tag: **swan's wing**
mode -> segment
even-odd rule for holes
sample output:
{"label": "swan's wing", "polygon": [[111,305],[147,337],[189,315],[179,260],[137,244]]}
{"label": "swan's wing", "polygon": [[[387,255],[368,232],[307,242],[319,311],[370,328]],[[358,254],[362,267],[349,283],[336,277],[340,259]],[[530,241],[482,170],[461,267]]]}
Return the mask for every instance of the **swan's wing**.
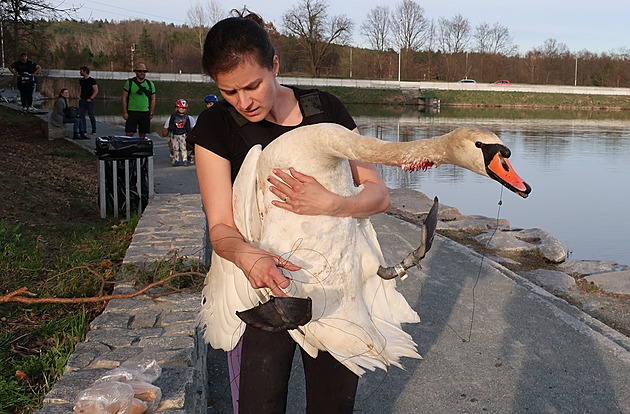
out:
{"label": "swan's wing", "polygon": [[[198,319],[199,324],[204,330],[204,340],[215,348],[229,351],[235,347],[245,328],[245,324],[236,316],[236,311],[243,311],[253,307],[259,302],[258,292],[251,287],[248,280],[241,270],[231,262],[212,252],[211,267],[206,278],[205,286],[202,292],[202,306]],[[259,243],[261,231],[261,222],[257,207],[256,169],[262,146],[258,145],[251,148],[245,159],[233,186],[233,209],[234,219],[238,229],[245,239],[250,242]]]}
{"label": "swan's wing", "polygon": [[258,162],[262,150],[260,145],[254,145],[250,150],[245,158],[233,185],[233,216],[238,229],[246,241],[257,244],[260,240],[262,223],[258,209],[257,194],[257,170]]}
{"label": "swan's wing", "polygon": [[236,311],[243,311],[256,305],[259,301],[258,295],[240,269],[231,262],[222,258],[213,252],[211,268],[206,278],[205,286],[202,292],[202,304],[198,319],[199,326],[204,330],[204,340],[216,349],[232,350],[237,344],[245,328],[245,324],[236,316]]}

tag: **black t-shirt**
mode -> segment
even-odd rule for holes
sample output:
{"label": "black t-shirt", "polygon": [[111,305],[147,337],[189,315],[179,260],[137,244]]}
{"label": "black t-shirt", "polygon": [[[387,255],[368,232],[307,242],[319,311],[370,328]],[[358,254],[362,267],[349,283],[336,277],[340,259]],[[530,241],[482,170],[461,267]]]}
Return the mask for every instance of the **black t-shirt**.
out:
{"label": "black t-shirt", "polygon": [[[303,118],[302,122],[295,126],[282,126],[265,120],[255,123],[268,133],[258,135],[254,140],[245,139],[240,133],[235,120],[226,109],[229,105],[223,102],[214,105],[201,113],[194,128],[187,138],[187,142],[197,144],[226,159],[231,162],[231,176],[233,182],[249,150],[254,145],[261,144],[263,148],[276,138],[284,133],[301,126],[324,122],[337,123],[351,130],[356,128],[356,124],[341,101],[330,93],[319,91],[319,97],[324,112],[319,116],[304,116],[304,109],[300,103]],[[304,94],[312,91],[292,87],[297,99]]]}
{"label": "black t-shirt", "polygon": [[30,60],[25,61],[27,62],[23,62],[19,60],[11,64],[11,67],[19,74],[17,75],[24,73],[32,74],[36,71],[37,67],[37,64]]}
{"label": "black t-shirt", "polygon": [[86,78],[82,77],[79,80],[81,90],[80,91],[80,99],[85,100],[90,99],[94,91],[92,87],[98,83],[91,77]]}

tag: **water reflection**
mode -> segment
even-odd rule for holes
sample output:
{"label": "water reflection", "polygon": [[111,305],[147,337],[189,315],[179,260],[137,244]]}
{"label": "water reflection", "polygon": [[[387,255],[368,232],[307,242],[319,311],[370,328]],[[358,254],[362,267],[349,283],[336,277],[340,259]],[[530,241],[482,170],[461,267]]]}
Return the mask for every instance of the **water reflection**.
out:
{"label": "water reflection", "polygon": [[[378,166],[387,185],[392,188],[406,187],[419,190],[431,197],[437,195],[443,203],[456,207],[464,214],[503,218],[509,220],[512,227],[545,229],[557,237],[571,253],[572,259],[613,260],[623,264],[630,264],[630,196],[627,184],[630,173],[630,133],[627,128],[629,114],[622,112],[600,112],[536,111],[485,109],[468,110],[443,108],[440,114],[432,116],[419,112],[415,108],[374,105],[348,105],[362,133],[390,141],[408,141],[428,138],[445,133],[457,127],[470,126],[490,129],[502,138],[512,151],[511,163],[516,170],[532,187],[532,192],[528,199],[523,199],[489,180],[453,166],[443,166],[423,172],[408,173],[392,167]],[[123,125],[120,100],[96,100],[96,116],[99,121]],[[171,101],[158,101],[152,129],[158,133],[173,110]],[[196,117],[206,107],[200,102],[190,102],[189,113]]]}

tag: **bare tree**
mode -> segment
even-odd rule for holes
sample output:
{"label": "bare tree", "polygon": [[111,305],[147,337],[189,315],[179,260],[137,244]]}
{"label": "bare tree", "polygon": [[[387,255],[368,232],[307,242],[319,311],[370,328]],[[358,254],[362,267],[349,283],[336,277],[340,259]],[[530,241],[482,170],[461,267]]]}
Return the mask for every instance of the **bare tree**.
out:
{"label": "bare tree", "polygon": [[13,31],[14,53],[17,54],[20,49],[20,29],[29,29],[30,25],[32,19],[43,18],[51,18],[53,19],[65,17],[71,18],[75,13],[78,8],[72,7],[64,8],[59,6],[55,6],[46,0],[0,0],[0,12],[2,21],[9,20],[11,23]]}
{"label": "bare tree", "polygon": [[453,54],[465,52],[470,41],[470,37],[471,27],[469,21],[460,14],[456,14],[451,20],[443,18],[439,19],[440,42],[440,46],[443,52]]}
{"label": "bare tree", "polygon": [[202,54],[204,41],[209,28],[221,19],[225,14],[216,0],[209,0],[205,3],[196,3],[189,8],[187,12],[188,21],[197,37],[199,50]]}
{"label": "bare tree", "polygon": [[498,23],[496,23],[492,26],[485,22],[478,25],[473,36],[475,43],[475,50],[480,53],[511,55],[517,52],[517,46],[513,44],[508,28]]}
{"label": "bare tree", "polygon": [[473,36],[475,44],[474,50],[482,54],[486,53],[490,53],[491,47],[491,27],[488,23],[484,22],[476,26]]}
{"label": "bare tree", "polygon": [[428,31],[429,23],[424,14],[424,9],[417,3],[412,0],[403,0],[396,8],[395,12],[392,15],[392,25],[397,46],[399,50],[405,49],[406,50],[419,51],[427,41],[428,37]]}
{"label": "bare tree", "polygon": [[369,12],[365,21],[361,26],[361,32],[368,41],[372,48],[381,52],[386,50],[389,46],[390,41],[389,37],[391,30],[390,12],[388,6],[377,6]]}
{"label": "bare tree", "polygon": [[542,46],[533,48],[526,56],[530,74],[530,83],[536,83],[543,82],[548,84],[554,82],[558,83],[560,79],[552,79],[556,75],[557,69],[560,65],[563,58],[567,57],[569,53],[568,47],[563,43],[559,42],[555,39],[550,38],[545,40]]}
{"label": "bare tree", "polygon": [[329,18],[327,14],[328,4],[325,0],[302,0],[302,2],[283,14],[283,25],[287,35],[296,37],[308,56],[312,75],[318,77],[322,68],[322,64],[331,52],[331,45],[335,43],[344,45],[348,42],[353,26],[353,22],[344,15],[334,16]]}

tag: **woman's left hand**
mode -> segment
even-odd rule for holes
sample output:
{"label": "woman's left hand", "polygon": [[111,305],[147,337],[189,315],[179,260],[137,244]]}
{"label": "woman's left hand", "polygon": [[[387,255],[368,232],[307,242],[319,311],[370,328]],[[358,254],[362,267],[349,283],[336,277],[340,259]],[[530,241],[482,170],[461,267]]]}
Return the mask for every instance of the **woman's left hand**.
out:
{"label": "woman's left hand", "polygon": [[334,216],[336,212],[336,207],[342,197],[329,191],[320,184],[315,178],[301,173],[290,167],[289,173],[279,169],[273,169],[274,175],[268,177],[268,180],[271,184],[270,191],[280,199],[278,200],[273,200],[272,204],[280,208],[302,215],[329,215]]}

